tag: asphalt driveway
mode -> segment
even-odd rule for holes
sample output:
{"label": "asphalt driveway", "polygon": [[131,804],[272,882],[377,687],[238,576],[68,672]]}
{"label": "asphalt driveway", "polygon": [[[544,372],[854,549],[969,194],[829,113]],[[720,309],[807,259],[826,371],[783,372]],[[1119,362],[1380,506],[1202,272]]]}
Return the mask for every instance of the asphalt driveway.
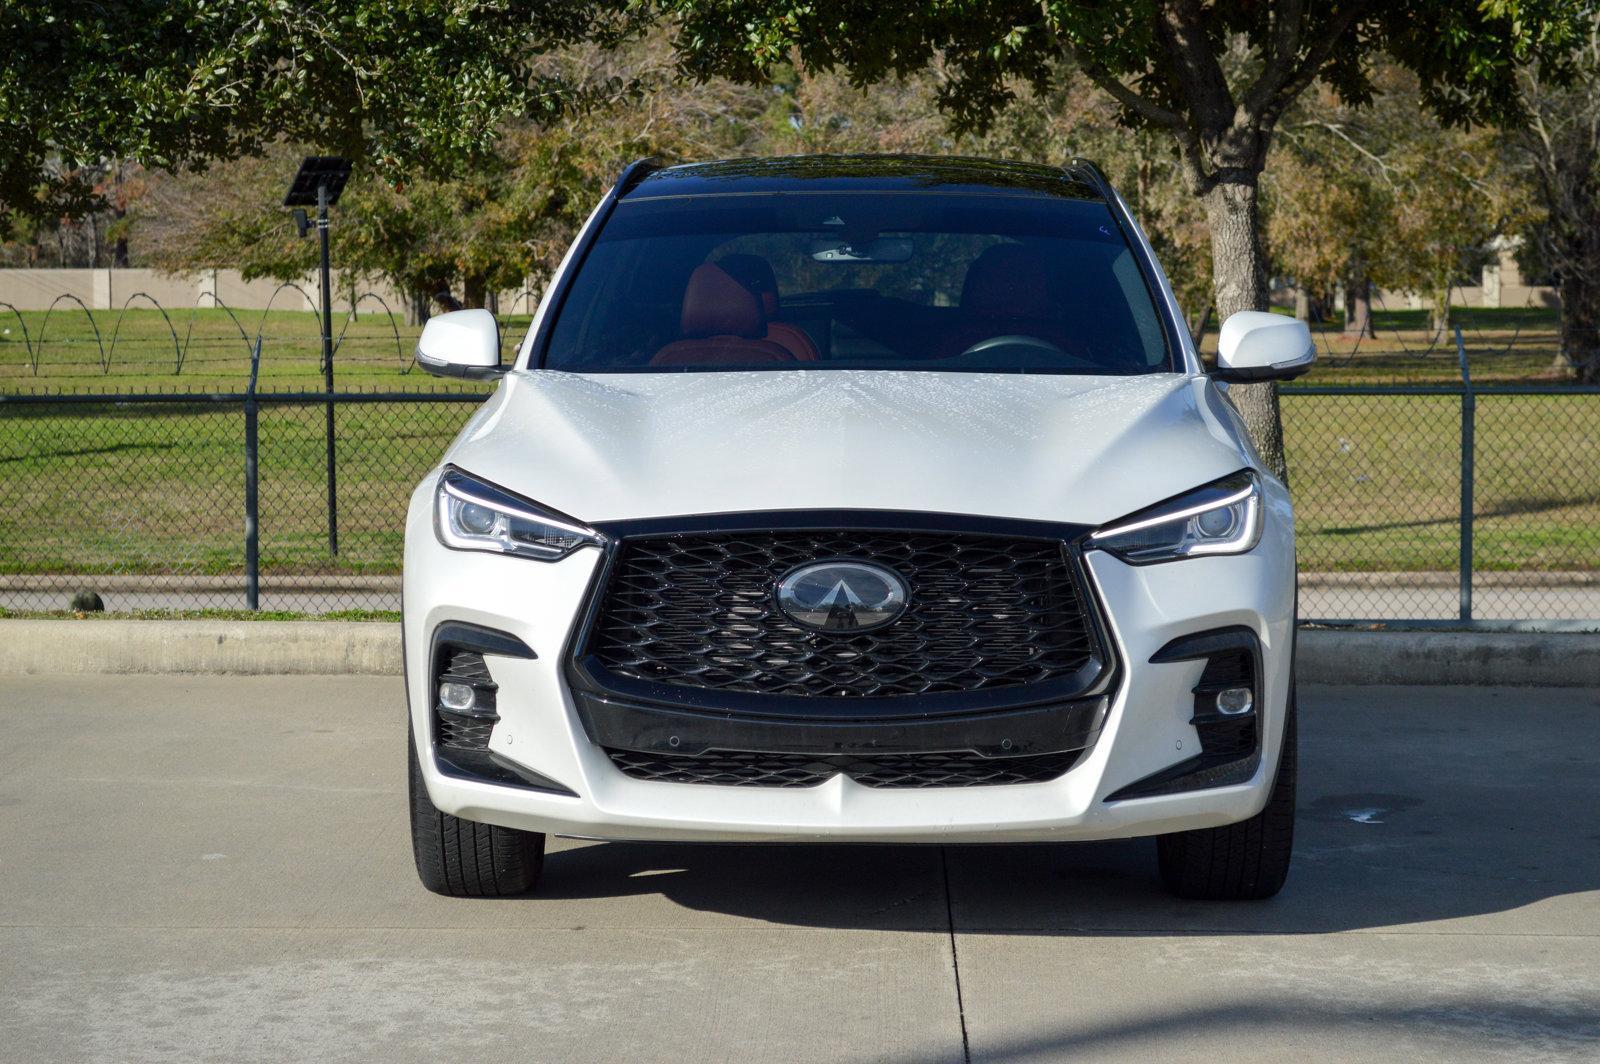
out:
{"label": "asphalt driveway", "polygon": [[1288,889],[1274,902],[1239,905],[1182,904],[1160,892],[1150,843],[987,847],[733,847],[555,842],[540,895],[505,901],[450,901],[417,886],[405,831],[400,682],[386,678],[0,677],[0,1061],[515,1061],[1566,1060],[1600,1060],[1600,692],[1582,690],[1303,687],[1300,840]]}

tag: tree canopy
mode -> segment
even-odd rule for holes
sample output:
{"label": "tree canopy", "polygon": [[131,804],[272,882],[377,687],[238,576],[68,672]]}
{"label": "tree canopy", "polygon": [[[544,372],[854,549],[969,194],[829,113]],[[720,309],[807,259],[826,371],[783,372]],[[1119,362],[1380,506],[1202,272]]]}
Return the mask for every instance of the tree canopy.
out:
{"label": "tree canopy", "polygon": [[562,44],[622,33],[630,18],[620,6],[597,0],[329,0],[313,5],[277,0],[125,0],[111,5],[84,0],[10,0],[0,7],[0,38],[6,41],[7,61],[0,69],[0,232],[15,215],[71,212],[94,193],[75,171],[108,158],[135,158],[148,166],[179,168],[256,153],[267,143],[284,137],[367,160],[392,171],[411,166],[442,174],[452,172],[493,145],[500,123],[512,116],[549,116],[568,101],[569,87],[536,65],[539,55]]}
{"label": "tree canopy", "polygon": [[[929,0],[912,7],[841,0],[661,0],[682,22],[677,39],[685,71],[702,78],[718,74],[751,81],[764,79],[772,65],[796,58],[807,67],[844,70],[858,85],[907,75],[939,59],[948,75],[940,102],[960,126],[984,127],[1013,101],[1019,84],[1042,94],[1074,68],[1117,103],[1123,124],[1169,135],[1190,192],[1205,204],[1211,239],[1214,295],[1220,315],[1267,306],[1266,261],[1262,240],[1257,187],[1278,121],[1308,87],[1319,78],[1347,103],[1370,100],[1372,60],[1383,51],[1417,76],[1421,101],[1446,123],[1517,119],[1523,114],[1516,71],[1533,62],[1559,80],[1585,30],[1590,0],[1347,0],[1325,5],[1293,0],[1208,4],[1198,0],[1125,0],[1121,3],[1057,0]],[[1236,388],[1237,404],[1266,463],[1286,474],[1275,386]]]}
{"label": "tree canopy", "polygon": [[1384,51],[1418,76],[1421,101],[1448,124],[1518,118],[1522,113],[1516,69],[1537,59],[1551,75],[1569,63],[1569,51],[1585,35],[1584,4],[1565,0],[1354,0],[1318,5],[1298,0],[1204,4],[1196,0],[1133,0],[1121,3],[1018,0],[929,0],[912,8],[840,0],[663,0],[682,21],[678,40],[685,70],[704,78],[715,74],[760,81],[772,67],[796,57],[813,70],[843,69],[857,85],[917,73],[937,56],[948,76],[939,99],[959,127],[985,127],[1016,98],[1018,82],[1046,92],[1069,62],[1118,103],[1124,122],[1171,131],[1194,192],[1204,193],[1257,146],[1245,142],[1272,127],[1298,95],[1319,78],[1348,103],[1365,104],[1372,96],[1373,57]]}

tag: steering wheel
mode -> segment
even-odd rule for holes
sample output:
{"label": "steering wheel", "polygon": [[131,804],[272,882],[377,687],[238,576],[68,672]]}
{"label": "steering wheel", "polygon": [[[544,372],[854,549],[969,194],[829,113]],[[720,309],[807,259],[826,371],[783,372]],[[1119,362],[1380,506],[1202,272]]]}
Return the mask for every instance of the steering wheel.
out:
{"label": "steering wheel", "polygon": [[974,369],[989,361],[997,369],[1014,369],[1020,367],[1043,370],[1077,369],[1093,371],[1100,369],[1097,363],[1066,351],[1056,344],[1038,337],[1019,334],[1006,334],[985,339],[970,346],[955,358],[975,360]]}
{"label": "steering wheel", "polygon": [[993,337],[977,342],[963,351],[959,357],[985,353],[1002,347],[1017,346],[1031,349],[1051,355],[1071,357],[1057,345],[1038,337],[1018,334],[1008,334]]}

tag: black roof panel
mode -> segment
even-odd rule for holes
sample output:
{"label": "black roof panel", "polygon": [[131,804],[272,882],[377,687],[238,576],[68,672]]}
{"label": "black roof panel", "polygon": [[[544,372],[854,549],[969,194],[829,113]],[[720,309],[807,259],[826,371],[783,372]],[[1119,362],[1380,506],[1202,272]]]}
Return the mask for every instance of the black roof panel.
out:
{"label": "black roof panel", "polygon": [[773,192],[862,191],[912,191],[916,190],[971,191],[989,189],[1101,201],[1101,194],[1074,171],[1035,164],[970,158],[883,154],[877,155],[808,155],[728,160],[674,166],[650,173],[625,195],[626,199]]}

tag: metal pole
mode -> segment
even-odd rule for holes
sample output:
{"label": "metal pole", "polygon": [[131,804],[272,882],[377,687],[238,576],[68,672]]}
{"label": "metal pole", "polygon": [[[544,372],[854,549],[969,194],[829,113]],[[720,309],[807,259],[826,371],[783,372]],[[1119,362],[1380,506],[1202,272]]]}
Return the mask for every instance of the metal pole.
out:
{"label": "metal pole", "polygon": [[256,401],[256,391],[261,345],[261,340],[258,336],[252,355],[251,369],[244,407],[245,425],[245,586],[246,609],[254,611],[259,609],[259,521],[258,498],[258,409]]}
{"label": "metal pole", "polygon": [[1461,402],[1461,471],[1459,581],[1460,592],[1459,613],[1460,620],[1470,622],[1472,618],[1475,454],[1475,398],[1461,329],[1458,324],[1455,329],[1455,338],[1463,386]]}
{"label": "metal pole", "polygon": [[[321,326],[322,353],[326,390],[330,394],[334,392],[333,353],[331,330],[331,301],[328,193],[326,182],[318,185],[318,209],[317,224],[320,246]],[[327,517],[329,553],[335,558],[338,554],[337,498],[335,453],[335,403],[329,398],[325,411],[326,449]]]}

